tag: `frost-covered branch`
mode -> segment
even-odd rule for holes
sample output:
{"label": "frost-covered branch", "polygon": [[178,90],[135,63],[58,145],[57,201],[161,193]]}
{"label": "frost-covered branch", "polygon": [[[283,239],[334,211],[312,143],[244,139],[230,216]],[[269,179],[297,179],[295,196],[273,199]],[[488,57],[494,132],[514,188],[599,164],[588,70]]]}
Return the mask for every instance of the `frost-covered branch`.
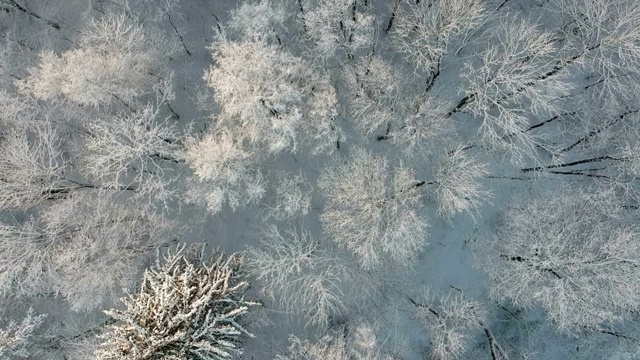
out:
{"label": "frost-covered branch", "polygon": [[271,226],[264,233],[262,241],[265,250],[251,247],[247,251],[247,267],[249,272],[256,277],[257,281],[261,284],[260,292],[277,302],[280,306],[290,313],[304,316],[307,325],[317,325],[322,328],[327,326],[331,317],[337,315],[344,310],[343,287],[350,278],[348,270],[339,260],[320,248],[319,243],[307,232],[294,229],[281,231],[276,226]]}
{"label": "frost-covered branch", "polygon": [[15,321],[11,321],[3,327],[0,327],[0,356],[5,359],[27,359],[34,355],[31,348],[35,345],[31,342],[34,334],[43,323],[47,315],[45,314],[36,315],[34,310],[31,307],[23,320],[19,322]]}
{"label": "frost-covered branch", "polygon": [[472,216],[476,215],[481,206],[488,202],[492,195],[490,191],[483,188],[480,182],[488,173],[488,168],[487,164],[481,162],[473,156],[468,155],[465,151],[465,146],[460,146],[455,149],[444,154],[436,166],[432,182],[435,184],[435,198],[438,204],[438,214],[444,218],[449,219],[454,215],[460,212],[466,212]]}
{"label": "frost-covered branch", "polygon": [[170,231],[171,223],[159,216],[152,215],[126,205],[116,204],[109,194],[96,191],[76,194],[68,199],[63,199],[40,211],[37,217],[30,217],[23,221],[6,221],[0,227],[0,294],[17,298],[52,293],[67,300],[74,311],[92,311],[132,284],[146,253],[162,245]]}
{"label": "frost-covered branch", "polygon": [[157,39],[150,38],[148,31],[130,17],[108,13],[99,20],[93,22],[82,34],[80,41],[80,47],[66,51],[59,56],[52,52],[42,52],[38,66],[30,69],[30,75],[26,80],[16,82],[20,90],[41,99],[54,101],[62,99],[67,99],[76,104],[97,107],[120,102],[129,107],[134,99],[150,91],[156,78],[153,74],[158,72],[166,55],[161,48],[157,47]]}
{"label": "frost-covered branch", "polygon": [[418,302],[412,299],[409,300],[416,306],[415,315],[423,327],[428,331],[431,344],[430,354],[432,359],[437,360],[457,359],[469,349],[469,338],[473,332],[482,329],[482,325],[487,319],[488,315],[481,303],[467,299],[459,292],[452,290],[438,295],[427,290]]}
{"label": "frost-covered branch", "polygon": [[240,271],[241,259],[236,255],[227,256],[220,252],[214,253],[210,259],[205,259],[204,247],[187,248],[183,245],[170,251],[164,256],[163,261],[145,271],[139,291],[122,298],[125,310],[110,309],[104,312],[118,321],[107,329],[100,337],[103,341],[96,352],[98,359],[139,360],[196,358],[206,360],[224,360],[242,354],[242,336],[253,337],[240,323],[240,318],[260,303],[244,300],[243,293],[248,284],[242,280]]}
{"label": "frost-covered branch", "polygon": [[318,184],[327,198],[326,206],[320,217],[325,230],[336,243],[349,249],[355,254],[360,264],[365,268],[371,269],[381,265],[387,259],[396,264],[408,265],[427,244],[426,240],[428,224],[419,212],[421,196],[414,171],[402,166],[392,170],[384,157],[374,155],[362,149],[354,149],[347,161],[339,161],[326,167],[322,172]]}
{"label": "frost-covered branch", "polygon": [[595,193],[584,190],[561,189],[534,199],[523,199],[505,213],[489,252],[479,265],[491,278],[491,296],[497,299],[509,299],[518,307],[529,308],[540,304],[545,309],[549,320],[564,332],[577,332],[583,327],[590,327],[597,330],[626,319],[640,309],[640,299],[634,289],[640,286],[640,264],[639,260],[640,247],[635,239],[640,235],[634,222],[624,211],[624,204],[619,202],[613,189],[601,190]]}

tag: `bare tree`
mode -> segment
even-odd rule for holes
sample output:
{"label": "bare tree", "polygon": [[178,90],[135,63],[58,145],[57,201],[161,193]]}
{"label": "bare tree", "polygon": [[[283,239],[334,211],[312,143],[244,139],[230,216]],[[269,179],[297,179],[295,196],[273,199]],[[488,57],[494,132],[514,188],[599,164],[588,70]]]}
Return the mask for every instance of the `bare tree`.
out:
{"label": "bare tree", "polygon": [[92,311],[132,284],[144,258],[144,254],[168,241],[171,225],[167,220],[124,205],[117,205],[109,194],[93,192],[75,194],[71,198],[59,201],[41,210],[39,215],[17,223],[3,225],[0,243],[0,271],[2,294],[19,297],[53,293],[66,299],[74,311]]}
{"label": "bare tree", "polygon": [[490,191],[483,188],[480,180],[488,174],[488,165],[479,161],[476,157],[469,155],[466,151],[465,146],[458,146],[457,148],[442,154],[435,168],[433,178],[429,185],[435,186],[434,194],[435,199],[438,204],[438,213],[441,217],[449,219],[454,215],[460,212],[466,212],[472,216],[477,215],[479,209],[484,203],[488,202],[492,195]]}
{"label": "bare tree", "polygon": [[115,190],[116,192],[135,189],[125,186],[111,186],[106,184],[90,183],[79,178],[73,166],[72,158],[65,147],[66,134],[57,130],[48,120],[28,127],[10,128],[0,142],[0,147],[4,155],[0,159],[0,172],[2,176],[0,183],[0,209],[24,210],[46,201],[60,199],[66,197],[71,193],[89,189]]}
{"label": "bare tree", "polygon": [[202,246],[187,248],[182,245],[164,255],[162,264],[158,263],[145,271],[139,291],[122,298],[125,310],[110,309],[104,312],[118,321],[99,336],[103,342],[96,351],[97,359],[137,359],[197,358],[205,360],[230,359],[242,353],[242,336],[254,336],[240,324],[240,318],[260,303],[245,300],[243,293],[248,284],[241,276],[241,259],[235,255],[227,256],[220,252],[215,252],[208,259]]}
{"label": "bare tree", "polygon": [[282,172],[277,174],[278,180],[274,188],[275,197],[267,206],[265,213],[265,218],[274,218],[278,220],[289,220],[297,216],[307,216],[311,207],[311,196],[313,189],[309,181],[301,172],[295,175],[293,175]]}
{"label": "bare tree", "polygon": [[0,147],[4,155],[0,159],[0,172],[2,176],[0,183],[0,209],[25,209],[58,195],[67,193],[73,189],[84,187],[83,185],[65,176],[65,172],[70,168],[69,160],[64,154],[61,138],[51,124],[39,124],[31,129],[20,129],[10,128],[0,141]]}
{"label": "bare tree", "polygon": [[379,56],[373,55],[346,66],[344,72],[344,78],[349,90],[349,96],[348,106],[356,126],[360,131],[369,136],[386,132],[400,112],[398,108],[404,106],[400,97],[400,90],[403,84],[398,80],[402,78],[392,65]]}
{"label": "bare tree", "polygon": [[40,99],[55,101],[66,98],[73,103],[97,107],[115,103],[129,107],[134,99],[152,90],[152,86],[162,68],[166,54],[163,49],[156,46],[146,30],[130,17],[108,13],[99,20],[93,22],[82,34],[79,47],[66,51],[60,56],[50,52],[42,52],[38,67],[29,69],[30,75],[27,79],[17,81],[18,88]]}
{"label": "bare tree", "polygon": [[281,354],[276,356],[275,360],[322,360],[326,359],[337,360],[390,360],[394,358],[384,351],[371,326],[363,323],[357,323],[352,329],[346,326],[342,326],[337,329],[328,331],[317,341],[311,342],[307,340],[303,340],[295,336],[291,335],[289,341],[289,346],[285,354]]}
{"label": "bare tree", "polygon": [[332,84],[329,76],[325,75],[316,77],[316,84],[308,99],[304,125],[301,130],[303,134],[303,143],[306,147],[311,149],[312,154],[331,153],[340,149],[340,143],[346,140],[346,135],[342,128],[337,121],[338,115],[338,96],[335,88]]}
{"label": "bare tree", "polygon": [[81,173],[98,181],[105,186],[116,188],[135,188],[134,196],[145,199],[148,204],[160,203],[167,207],[167,202],[177,196],[177,190],[173,185],[177,176],[176,165],[184,162],[179,144],[180,134],[175,125],[169,124],[167,119],[160,120],[160,107],[149,104],[146,107],[126,115],[119,114],[106,119],[102,119],[86,124],[88,132],[84,139],[81,161]]}
{"label": "bare tree", "polygon": [[[334,144],[341,136],[334,122],[335,111],[331,110],[335,105],[335,92],[327,79],[316,75],[311,71],[311,66],[301,58],[291,55],[276,45],[270,44],[263,40],[244,40],[240,42],[232,42],[220,37],[211,48],[215,64],[205,73],[204,78],[208,86],[214,90],[214,97],[223,112],[217,120],[217,129],[225,128],[272,153],[277,153],[285,150],[295,152],[300,142],[299,133],[307,128],[309,133],[314,133],[314,129],[322,129],[316,135],[323,134],[327,143]],[[309,115],[311,119],[303,122],[304,117]]]}
{"label": "bare tree", "polygon": [[347,161],[339,160],[323,169],[318,184],[327,199],[326,205],[321,217],[324,229],[336,243],[352,251],[363,268],[370,269],[378,267],[387,259],[396,264],[408,265],[427,244],[426,238],[428,225],[423,216],[419,212],[421,195],[418,188],[425,183],[416,180],[414,171],[402,166],[392,170],[384,157],[374,155],[362,149],[354,149]]}
{"label": "bare tree", "polygon": [[47,293],[53,290],[52,278],[49,273],[42,274],[42,269],[47,267],[48,260],[39,246],[39,242],[43,238],[41,230],[37,226],[36,219],[29,218],[19,224],[12,224],[5,220],[0,226],[0,293],[3,297],[10,296],[30,296],[36,294]]}
{"label": "bare tree", "polygon": [[46,314],[36,315],[34,310],[30,308],[25,317],[20,322],[14,321],[10,321],[2,327],[0,327],[0,356],[6,359],[26,359],[35,355],[33,349],[31,349],[34,345],[32,341],[36,331],[40,328],[46,318]]}
{"label": "bare tree", "polygon": [[426,289],[418,302],[411,300],[416,306],[415,316],[420,321],[421,325],[427,329],[431,343],[430,353],[433,360],[459,359],[469,348],[469,338],[473,332],[481,330],[488,317],[486,309],[479,303],[466,298],[455,289],[438,295]]}
{"label": "bare tree", "polygon": [[45,254],[50,257],[49,269],[54,272],[56,291],[63,295],[75,311],[89,311],[98,307],[132,285],[148,253],[161,246],[169,244],[173,241],[170,237],[173,230],[173,223],[165,218],[145,211],[134,206],[118,204],[114,198],[104,194],[84,193],[63,201],[57,202],[43,214],[44,232],[50,246]]}
{"label": "bare tree", "polygon": [[486,47],[476,53],[480,62],[471,61],[467,62],[461,76],[468,84],[464,91],[465,97],[456,104],[447,116],[462,111],[467,112],[482,120],[479,131],[482,141],[487,144],[498,148],[515,139],[519,141],[518,147],[508,147],[513,153],[513,161],[520,162],[526,156],[535,157],[536,146],[540,144],[526,131],[530,124],[530,116],[561,113],[558,100],[561,96],[568,95],[573,87],[568,74],[560,73],[555,76],[546,76],[546,72],[554,66],[558,49],[555,43],[555,34],[527,20],[515,18],[500,20],[487,39]]}
{"label": "bare tree", "polygon": [[636,240],[639,230],[624,211],[624,204],[617,201],[614,191],[601,189],[596,192],[585,190],[572,190],[564,188],[537,198],[524,198],[507,210],[500,222],[496,238],[492,242],[490,252],[478,259],[478,265],[491,278],[490,295],[496,299],[509,299],[516,306],[526,308],[541,305],[545,310],[549,319],[561,331],[574,333],[585,329],[606,330],[607,326],[627,319],[640,308],[640,299],[633,289],[639,286],[638,256],[640,248]]}
{"label": "bare tree", "polygon": [[425,96],[402,92],[401,94],[403,101],[395,106],[399,110],[390,126],[387,135],[378,137],[377,140],[389,140],[403,149],[403,153],[409,157],[416,159],[423,155],[432,155],[437,153],[440,147],[433,144],[446,144],[457,137],[457,128],[454,122],[446,116],[449,106],[443,96]]}
{"label": "bare tree", "polygon": [[227,202],[234,211],[241,206],[256,202],[264,196],[265,190],[263,175],[255,165],[259,156],[255,151],[247,148],[229,132],[223,131],[217,133],[210,133],[199,139],[189,139],[186,145],[185,158],[195,175],[195,179],[186,195],[188,201],[206,206],[211,213],[218,213]]}
{"label": "bare tree", "polygon": [[252,3],[244,3],[231,11],[230,18],[225,27],[232,33],[242,38],[251,39],[263,39],[273,43],[282,41],[281,37],[286,31],[285,22],[291,18],[287,13],[287,8],[281,3],[277,1],[267,0],[262,0]]}
{"label": "bare tree", "polygon": [[313,45],[314,50],[325,59],[338,57],[337,50],[341,50],[341,55],[353,61],[356,55],[363,50],[367,53],[371,53],[377,37],[376,19],[371,6],[367,1],[337,0],[303,1],[299,2],[302,11],[300,15],[306,35]]}
{"label": "bare tree", "polygon": [[478,27],[483,21],[486,16],[485,6],[482,1],[448,0],[428,0],[417,2],[406,0],[402,0],[395,14],[392,35],[394,39],[394,45],[418,68],[428,74],[427,83],[432,83],[439,74],[442,59],[451,49],[452,44],[468,32]]}
{"label": "bare tree", "polygon": [[3,110],[0,113],[0,123],[3,126],[15,127],[28,126],[35,122],[36,115],[40,112],[36,104],[27,97],[22,96],[2,90],[0,90],[0,104]]}
{"label": "bare tree", "polygon": [[564,57],[546,76],[554,76],[570,66],[574,66],[584,71],[589,78],[590,83],[587,87],[594,90],[596,96],[608,99],[619,99],[634,100],[628,97],[639,90],[637,86],[640,75],[639,61],[640,57],[640,47],[637,42],[640,32],[636,24],[640,19],[640,4],[634,1],[626,0],[610,2],[598,0],[563,0],[549,4],[564,24],[561,33],[565,40],[562,56]]}
{"label": "bare tree", "polygon": [[275,226],[271,226],[264,233],[262,239],[264,250],[251,247],[247,249],[247,270],[254,276],[261,285],[260,292],[273,300],[292,315],[300,315],[304,317],[306,325],[316,325],[324,329],[329,323],[330,319],[344,311],[343,287],[350,279],[348,270],[340,260],[321,248],[319,243],[306,231],[293,229],[281,231]]}

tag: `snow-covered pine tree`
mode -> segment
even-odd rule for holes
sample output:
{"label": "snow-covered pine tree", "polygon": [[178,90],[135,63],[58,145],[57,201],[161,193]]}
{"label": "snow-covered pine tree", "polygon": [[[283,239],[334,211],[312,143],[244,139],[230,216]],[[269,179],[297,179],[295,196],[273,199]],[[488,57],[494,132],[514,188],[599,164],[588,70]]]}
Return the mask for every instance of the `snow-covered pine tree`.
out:
{"label": "snow-covered pine tree", "polygon": [[168,251],[160,265],[160,260],[145,272],[138,292],[122,298],[125,310],[110,309],[104,312],[118,321],[109,326],[101,336],[103,342],[96,351],[97,359],[140,360],[178,360],[191,359],[214,360],[230,359],[242,352],[242,336],[254,336],[239,323],[238,319],[260,303],[244,299],[243,293],[248,284],[241,276],[241,259],[235,254],[228,256],[221,252],[215,252],[206,260],[204,246],[191,246],[181,245]]}
{"label": "snow-covered pine tree", "polygon": [[[33,309],[29,308],[27,314],[20,322],[16,321],[10,321],[4,326],[0,326],[0,357],[3,359],[27,359],[37,354],[37,350],[33,351],[33,343],[34,333],[39,329],[47,315],[41,314],[36,315]],[[0,318],[0,322],[5,319]]]}

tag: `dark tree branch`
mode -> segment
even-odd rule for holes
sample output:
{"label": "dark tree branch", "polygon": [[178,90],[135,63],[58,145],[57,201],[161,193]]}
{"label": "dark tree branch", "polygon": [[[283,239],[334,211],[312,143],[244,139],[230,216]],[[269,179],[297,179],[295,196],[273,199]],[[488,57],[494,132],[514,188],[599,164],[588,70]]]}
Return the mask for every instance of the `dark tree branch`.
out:
{"label": "dark tree branch", "polygon": [[535,265],[533,261],[529,259],[519,256],[508,255],[504,254],[500,254],[500,258],[506,259],[508,261],[520,262],[525,264],[538,270],[543,272],[547,272],[553,274],[556,278],[561,279],[563,278],[553,269],[549,268],[545,268],[538,265]]}
{"label": "dark tree branch", "polygon": [[609,160],[614,161],[625,161],[630,159],[624,158],[619,158],[610,156],[602,156],[594,158],[579,160],[571,162],[559,164],[550,165],[546,166],[541,166],[521,169],[521,172],[525,173],[533,171],[543,171],[549,169],[559,168],[570,167],[578,165]]}
{"label": "dark tree branch", "polygon": [[61,28],[59,24],[53,21],[46,19],[45,19],[36,13],[26,7],[24,7],[16,2],[15,0],[3,0],[4,4],[11,5],[16,9],[23,13],[27,14],[27,15],[44,22],[48,25],[57,30],[60,30]]}
{"label": "dark tree branch", "polygon": [[428,78],[427,79],[426,86],[424,92],[425,95],[430,91],[434,84],[436,79],[440,74],[440,65],[441,59],[440,57],[436,63],[436,69],[431,71]]}
{"label": "dark tree branch", "polygon": [[179,38],[182,44],[184,49],[189,56],[191,56],[192,55],[186,45],[183,37],[176,27],[173,23],[172,21],[169,13],[166,13],[169,23]]}
{"label": "dark tree branch", "polygon": [[638,110],[632,110],[620,115],[615,119],[606,124],[600,128],[596,130],[591,131],[586,135],[560,151],[562,153],[572,150],[573,148],[595,136],[606,129],[614,125],[625,118],[627,115],[637,113],[640,111]]}
{"label": "dark tree branch", "polygon": [[497,7],[495,11],[498,11],[502,9],[500,8],[502,8],[511,0],[503,0],[503,2]]}
{"label": "dark tree branch", "polygon": [[587,173],[580,171],[553,171],[549,170],[551,171],[545,171],[546,173],[564,175],[570,175],[581,176],[597,178],[610,179],[610,177],[605,175],[601,175],[597,174]]}
{"label": "dark tree branch", "polygon": [[387,25],[384,31],[385,34],[389,34],[388,33],[391,29],[397,13],[400,2],[400,0],[396,0],[389,20]]}
{"label": "dark tree branch", "polygon": [[176,159],[172,157],[165,156],[160,154],[153,154],[148,156],[153,157],[160,159],[161,160],[169,161],[175,163],[183,163],[186,161],[183,159]]}
{"label": "dark tree branch", "polygon": [[468,95],[461,99],[455,107],[445,115],[445,118],[448,118],[460,111],[468,104],[474,101],[476,96],[473,92],[473,94]]}
{"label": "dark tree branch", "polygon": [[509,359],[505,352],[502,348],[497,342],[491,331],[481,323],[481,327],[482,326],[489,343],[489,346],[491,353],[492,360],[504,360]]}
{"label": "dark tree branch", "polygon": [[418,303],[410,297],[408,297],[408,299],[414,306],[418,307],[425,308],[430,312],[439,318],[440,318],[440,315],[434,310],[428,306],[423,304]]}

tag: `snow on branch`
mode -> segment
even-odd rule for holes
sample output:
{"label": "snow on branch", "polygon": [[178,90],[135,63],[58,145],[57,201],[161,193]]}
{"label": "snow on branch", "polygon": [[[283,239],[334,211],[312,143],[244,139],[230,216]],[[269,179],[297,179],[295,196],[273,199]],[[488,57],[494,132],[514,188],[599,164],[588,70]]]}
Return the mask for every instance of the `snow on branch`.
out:
{"label": "snow on branch", "polygon": [[0,209],[25,209],[77,187],[78,185],[66,181],[64,177],[65,170],[69,169],[69,160],[65,158],[60,135],[51,124],[33,126],[32,130],[22,129],[9,129],[5,135],[0,139],[0,151],[4,154],[0,158]]}
{"label": "snow on branch", "polygon": [[523,199],[507,210],[499,224],[497,234],[486,255],[478,258],[478,266],[489,275],[491,281],[490,294],[494,299],[508,299],[517,307],[530,308],[540,305],[546,312],[548,318],[562,333],[578,333],[584,328],[603,330],[630,317],[640,309],[640,294],[637,290],[640,286],[640,245],[637,240],[640,233],[633,217],[625,212],[625,204],[619,201],[611,188],[593,193],[588,191],[564,188],[533,199]]}
{"label": "snow on branch", "polygon": [[392,33],[395,41],[394,45],[417,67],[428,73],[437,71],[441,60],[447,53],[452,43],[458,38],[477,27],[481,24],[486,15],[485,6],[482,1],[474,0],[438,0],[418,2],[412,2],[404,0],[397,14],[395,27]]}
{"label": "snow on branch", "polygon": [[39,66],[29,69],[29,78],[15,82],[20,90],[42,100],[57,100],[64,98],[76,104],[96,107],[119,102],[127,106],[134,98],[150,91],[165,55],[139,23],[124,15],[108,14],[99,20],[93,21],[89,27],[83,31],[79,47],[65,52],[60,56],[50,51],[41,53]]}
{"label": "snow on branch", "polygon": [[159,263],[145,271],[139,292],[122,298],[125,310],[110,309],[104,312],[117,320],[101,337],[104,341],[96,351],[98,359],[139,360],[196,358],[206,360],[229,359],[242,353],[242,336],[254,336],[239,323],[239,318],[259,303],[245,300],[243,294],[249,283],[242,280],[240,273],[241,259],[236,255],[229,256],[217,251],[208,260],[204,260],[204,247],[183,245],[169,251],[164,257],[163,265]]}
{"label": "snow on branch", "polygon": [[443,360],[460,358],[469,348],[473,332],[481,329],[483,323],[487,322],[488,315],[486,310],[481,303],[469,299],[452,289],[439,295],[428,289],[424,291],[420,303],[410,300],[416,307],[415,316],[424,328],[429,331],[429,336],[431,344],[431,358],[435,360]]}
{"label": "snow on branch", "polygon": [[436,166],[433,183],[436,187],[434,196],[438,204],[438,215],[446,219],[450,219],[456,214],[462,212],[466,212],[473,217],[477,214],[480,208],[491,199],[492,193],[488,190],[484,189],[480,180],[488,174],[488,165],[479,161],[477,157],[467,154],[463,145],[458,147],[442,156]]}
{"label": "snow on branch", "polygon": [[335,122],[337,100],[335,91],[328,78],[314,73],[312,65],[301,58],[288,53],[278,46],[256,39],[233,42],[221,37],[211,47],[215,64],[206,71],[204,78],[206,83],[213,91],[214,97],[222,111],[222,115],[216,119],[219,124],[219,128],[226,127],[254,145],[261,144],[267,153],[278,153],[284,151],[296,152],[301,139],[300,132],[311,134],[313,146],[316,150],[328,148],[344,137]]}
{"label": "snow on branch", "polygon": [[303,315],[307,325],[317,325],[322,328],[327,326],[332,318],[345,310],[343,290],[344,286],[351,278],[347,267],[342,264],[339,259],[322,250],[319,243],[307,232],[294,229],[281,231],[274,225],[264,232],[262,241],[264,249],[249,247],[247,251],[247,267],[249,272],[257,278],[261,286],[260,290],[262,294],[278,302],[279,306],[293,315]]}
{"label": "snow on branch", "polygon": [[397,358],[387,353],[384,346],[377,337],[372,326],[366,323],[357,323],[351,328],[347,326],[340,326],[339,328],[327,331],[321,338],[313,342],[301,339],[296,336],[291,335],[289,339],[289,346],[285,354],[278,354],[274,360],[391,360]]}
{"label": "snow on branch", "polygon": [[174,186],[177,175],[168,165],[184,162],[179,152],[180,147],[176,142],[180,136],[178,128],[167,121],[158,120],[160,109],[148,103],[144,108],[126,115],[118,115],[105,119],[101,119],[88,124],[89,133],[84,139],[83,148],[85,155],[82,159],[82,171],[91,178],[100,180],[102,184],[115,188],[136,187],[135,196],[139,198],[146,198],[149,204],[156,202],[162,203],[166,207],[168,201],[176,197]]}
{"label": "snow on branch", "polygon": [[0,328],[0,357],[6,359],[14,356],[20,359],[24,359],[29,358],[34,355],[30,349],[33,345],[32,341],[35,331],[39,329],[47,315],[43,314],[36,315],[34,310],[31,307],[25,317],[19,322],[11,321],[5,326]]}
{"label": "snow on branch", "polygon": [[326,206],[320,217],[326,232],[337,243],[354,252],[359,262],[364,268],[371,269],[381,265],[385,257],[394,263],[407,265],[427,244],[426,240],[428,225],[423,215],[419,213],[421,195],[419,187],[425,183],[415,179],[415,171],[401,166],[392,170],[384,157],[374,155],[363,149],[355,149],[347,161],[339,161],[325,168],[321,173],[318,185],[324,192],[327,199]]}

